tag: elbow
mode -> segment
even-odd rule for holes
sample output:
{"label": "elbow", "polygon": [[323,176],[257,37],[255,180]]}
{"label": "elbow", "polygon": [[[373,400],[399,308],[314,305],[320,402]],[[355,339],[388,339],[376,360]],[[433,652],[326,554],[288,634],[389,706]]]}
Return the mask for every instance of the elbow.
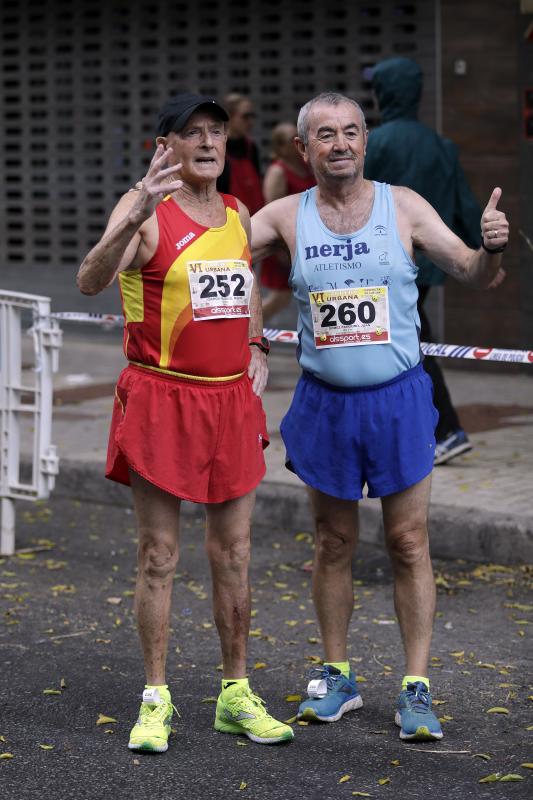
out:
{"label": "elbow", "polygon": [[81,270],[76,277],[76,284],[80,292],[85,295],[89,296],[93,296],[99,293],[102,290],[98,287],[95,287],[94,285]]}

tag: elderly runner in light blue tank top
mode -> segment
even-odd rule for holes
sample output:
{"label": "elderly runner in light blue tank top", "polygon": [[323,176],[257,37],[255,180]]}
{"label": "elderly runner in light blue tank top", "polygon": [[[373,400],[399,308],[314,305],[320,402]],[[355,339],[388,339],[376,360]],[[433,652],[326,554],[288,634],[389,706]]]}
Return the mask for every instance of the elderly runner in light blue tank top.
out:
{"label": "elderly runner in light blue tank top", "polygon": [[427,520],[437,416],[432,401],[430,381],[421,364],[413,251],[415,246],[455,279],[485,289],[496,275],[508,237],[508,223],[498,204],[502,189],[494,188],[481,220],[482,248],[470,250],[443,222],[428,202],[411,190],[364,180],[363,172],[367,135],[364,115],[356,102],[339,94],[327,93],[310,100],[300,111],[296,145],[317,179],[316,189],[272,202],[252,219],[254,262],[281,246],[287,247],[292,259],[291,283],[298,306],[299,361],[303,372],[281,429],[287,452],[287,464],[308,486],[316,528],[316,545],[313,572],[313,595],[324,647],[324,666],[313,671],[299,717],[331,723],[363,703],[347,657],[347,632],[353,608],[351,561],[358,535],[357,505],[366,484],[369,496],[381,497],[386,544],[393,564],[395,603],[407,664],[395,716],[402,740],[441,740],[441,725],[432,710],[427,672],[435,606],[435,589],[428,543]]}

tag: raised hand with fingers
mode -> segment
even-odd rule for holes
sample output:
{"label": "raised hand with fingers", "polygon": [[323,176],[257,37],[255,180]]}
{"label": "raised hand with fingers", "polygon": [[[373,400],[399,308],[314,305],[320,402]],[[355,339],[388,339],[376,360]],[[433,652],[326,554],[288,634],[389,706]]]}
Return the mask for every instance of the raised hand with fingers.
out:
{"label": "raised hand with fingers", "polygon": [[157,147],[145,177],[135,187],[139,194],[132,209],[132,215],[138,215],[139,219],[143,221],[149,218],[154,212],[157,205],[169,194],[181,188],[183,182],[177,177],[182,166],[181,163],[166,167],[171,150],[160,143]]}
{"label": "raised hand with fingers", "polygon": [[507,245],[509,234],[509,225],[504,212],[498,209],[497,206],[502,194],[501,188],[496,187],[493,191],[486,207],[482,215],[481,222],[482,245],[485,251],[492,253],[501,253]]}

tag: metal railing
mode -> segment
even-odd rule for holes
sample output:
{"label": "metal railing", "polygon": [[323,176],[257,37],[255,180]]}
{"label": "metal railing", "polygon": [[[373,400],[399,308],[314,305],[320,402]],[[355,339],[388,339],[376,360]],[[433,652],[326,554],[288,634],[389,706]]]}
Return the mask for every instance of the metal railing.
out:
{"label": "metal railing", "polygon": [[[15,499],[35,500],[47,498],[54,486],[58,468],[58,459],[55,446],[51,444],[53,391],[52,375],[58,369],[58,355],[62,342],[62,332],[57,321],[50,316],[50,298],[20,293],[0,291],[0,551],[0,555],[12,555],[15,550]],[[31,437],[31,474],[25,474],[21,467],[21,440],[23,435]],[[23,328],[29,320],[30,326],[27,332],[33,339],[33,363],[23,365]]]}

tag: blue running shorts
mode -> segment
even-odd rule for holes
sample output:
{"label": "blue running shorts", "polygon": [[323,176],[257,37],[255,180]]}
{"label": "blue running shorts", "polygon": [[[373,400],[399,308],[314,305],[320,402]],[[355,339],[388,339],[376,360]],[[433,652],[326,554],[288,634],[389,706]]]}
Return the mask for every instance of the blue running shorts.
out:
{"label": "blue running shorts", "polygon": [[415,484],[432,472],[435,444],[434,431],[439,417],[432,400],[432,382],[420,363],[391,380],[375,386],[347,389],[327,384],[304,371],[298,383],[290,408],[282,421],[280,429],[287,453],[287,467],[293,471],[309,486],[334,497],[349,500],[361,500],[363,485],[368,484],[368,497],[381,497],[401,491]]}

